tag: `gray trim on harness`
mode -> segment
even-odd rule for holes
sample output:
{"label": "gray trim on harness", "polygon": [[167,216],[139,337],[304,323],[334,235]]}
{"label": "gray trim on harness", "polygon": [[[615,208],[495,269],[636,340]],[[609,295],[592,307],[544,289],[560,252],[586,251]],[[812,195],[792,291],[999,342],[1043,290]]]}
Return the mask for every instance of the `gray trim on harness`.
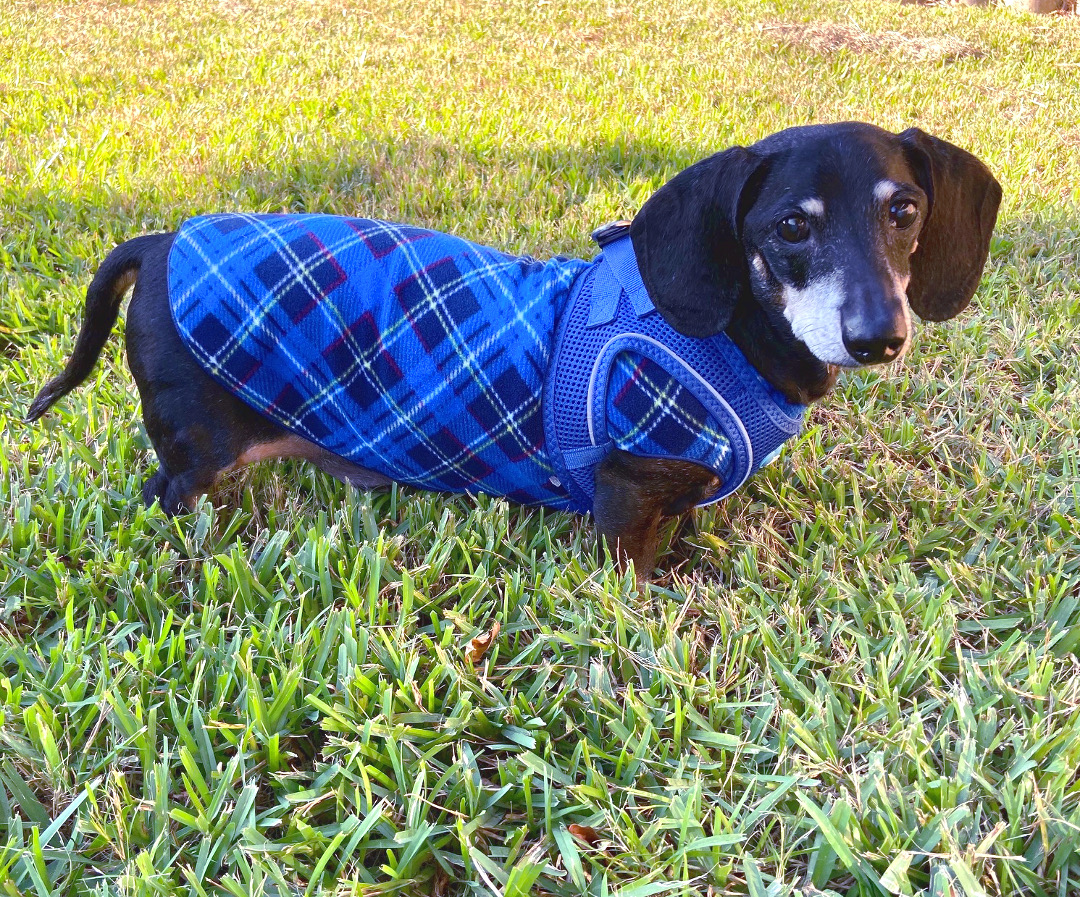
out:
{"label": "gray trim on harness", "polygon": [[[754,460],[752,442],[741,420],[726,400],[682,358],[650,336],[638,333],[623,333],[613,337],[603,346],[594,363],[587,394],[587,419],[590,441],[593,447],[613,446],[613,442],[607,434],[607,389],[615,358],[620,352],[629,350],[649,358],[662,366],[696,397],[718,422],[731,447],[733,464],[731,474],[714,495],[700,504],[713,503],[731,494],[743,485],[752,473]],[[598,442],[598,430],[602,431],[603,443]],[[670,370],[670,362],[674,362],[679,370]]]}
{"label": "gray trim on harness", "polygon": [[[713,503],[737,491],[750,477],[754,469],[754,457],[752,441],[737,413],[706,379],[683,358],[652,337],[639,333],[622,333],[611,338],[601,349],[595,360],[590,377],[587,396],[587,418],[589,439],[594,449],[613,446],[606,427],[606,391],[615,357],[621,351],[630,349],[648,357],[663,367],[690,391],[717,420],[731,447],[733,464],[731,474],[716,493],[702,504]],[[627,237],[604,244],[597,279],[612,277],[626,294],[639,318],[657,312],[642,282],[635,255]],[[616,315],[619,290],[596,292],[607,301],[596,302],[589,315],[589,328],[612,322]],[[601,422],[602,442],[598,442],[597,416]],[[669,362],[674,362],[679,370],[669,370]],[[578,450],[583,459],[593,454]]]}

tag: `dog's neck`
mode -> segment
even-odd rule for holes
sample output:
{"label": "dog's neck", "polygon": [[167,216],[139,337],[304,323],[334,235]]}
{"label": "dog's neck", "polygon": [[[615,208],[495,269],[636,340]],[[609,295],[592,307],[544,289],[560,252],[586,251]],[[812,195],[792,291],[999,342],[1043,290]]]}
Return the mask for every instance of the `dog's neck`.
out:
{"label": "dog's neck", "polygon": [[839,368],[819,360],[799,341],[773,324],[762,308],[755,301],[738,305],[726,332],[753,367],[791,403],[808,404],[825,396],[834,386],[839,374]]}

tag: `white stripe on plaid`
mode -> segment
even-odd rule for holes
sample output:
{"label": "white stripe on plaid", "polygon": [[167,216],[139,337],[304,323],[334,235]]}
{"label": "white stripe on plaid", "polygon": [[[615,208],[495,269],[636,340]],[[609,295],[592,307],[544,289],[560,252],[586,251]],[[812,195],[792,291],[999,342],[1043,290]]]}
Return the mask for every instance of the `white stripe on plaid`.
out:
{"label": "white stripe on plaid", "polygon": [[[551,333],[538,333],[529,321],[529,313],[542,303],[555,308],[585,263],[556,267],[542,290],[528,295],[526,304],[520,302],[522,296],[501,273],[521,264],[521,259],[500,255],[498,260],[474,258],[455,279],[438,285],[430,279],[431,260],[420,257],[408,235],[416,231],[386,222],[363,221],[368,226],[363,234],[351,231],[340,240],[322,240],[327,255],[334,259],[381,233],[397,244],[390,251],[403,255],[412,274],[423,290],[425,304],[411,310],[413,321],[428,313],[435,315],[451,342],[453,366],[447,369],[445,379],[423,395],[415,394],[402,406],[389,393],[383,397],[393,412],[380,431],[363,430],[344,420],[356,444],[378,456],[391,476],[408,481],[416,474],[380,447],[406,434],[426,446],[439,462],[425,474],[436,477],[449,472],[464,475],[464,465],[508,438],[520,447],[520,455],[536,454],[536,445],[520,427],[529,414],[539,415],[539,393],[510,407],[495,386],[484,362],[511,333],[518,342],[526,334],[529,354],[541,376],[551,357]],[[311,313],[320,315],[349,349],[354,361],[344,375],[329,383],[304,366],[303,360],[288,355],[290,362],[305,375],[308,386],[304,402],[289,414],[279,411],[287,427],[313,438],[302,422],[308,412],[339,400],[357,376],[376,382],[374,366],[381,357],[377,347],[361,347],[334,302],[320,302],[322,288],[312,275],[312,268],[325,262],[322,253],[312,259],[300,258],[291,250],[296,231],[280,230],[260,216],[238,216],[252,230],[250,238],[237,243],[231,254],[215,257],[203,251],[198,239],[198,228],[212,227],[214,219],[200,219],[178,237],[198,254],[204,273],[179,293],[174,301],[182,319],[184,306],[191,303],[195,294],[211,278],[241,307],[246,301],[229,277],[230,262],[257,249],[265,255],[268,243],[285,263],[286,275],[269,289],[276,294],[298,286],[316,303]],[[433,402],[470,386],[480,391],[499,411],[500,427],[490,430],[481,428],[475,438],[463,443],[458,453],[448,454],[416,423]],[[446,305],[461,290],[469,291],[481,281],[486,288],[500,290],[504,302],[515,312],[476,344],[461,340]],[[268,328],[272,308],[266,305],[244,319],[244,323],[221,349],[205,360],[210,372],[223,381],[242,398],[254,405],[259,398],[225,369],[233,354],[258,335],[274,339]],[[379,333],[381,346],[394,359],[397,340],[413,329],[405,314]],[[534,458],[545,478],[553,473],[544,455]],[[293,216],[293,223],[302,228],[305,216]]]}
{"label": "white stripe on plaid", "polygon": [[[697,461],[715,470],[730,468],[731,449],[727,438],[707,410],[689,394],[681,383],[656,363],[628,351],[616,356],[608,388],[608,434],[620,449],[640,455],[669,454],[663,443],[670,443],[672,431],[683,432],[690,445],[680,453],[685,458]],[[645,397],[648,407],[644,414],[630,415],[624,413],[617,398],[626,389],[636,389]]]}

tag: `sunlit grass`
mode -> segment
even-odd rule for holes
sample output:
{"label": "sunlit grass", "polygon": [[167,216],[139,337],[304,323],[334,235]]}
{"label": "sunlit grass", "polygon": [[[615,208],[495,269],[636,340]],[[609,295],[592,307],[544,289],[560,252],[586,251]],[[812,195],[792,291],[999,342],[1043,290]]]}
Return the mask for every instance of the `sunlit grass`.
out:
{"label": "sunlit grass", "polygon": [[[1003,9],[798,0],[667,3],[339,3],[242,0],[201,3],[14,2],[0,11],[0,562],[0,892],[174,894],[790,894],[1075,894],[1080,889],[1080,359],[1075,349],[1080,298],[1080,17],[1022,17]],[[20,420],[33,394],[70,352],[89,275],[115,242],[207,210],[320,210],[412,221],[533,255],[590,254],[589,231],[633,211],[669,176],[707,153],[799,123],[849,119],[930,130],[985,158],[1007,190],[992,258],[973,309],[955,321],[923,328],[900,368],[847,375],[784,456],[662,557],[663,576],[643,593],[598,555],[586,522],[496,502],[405,492],[359,494],[302,465],[280,465],[236,476],[192,514],[173,522],[143,508],[138,488],[153,465],[118,333],[93,378],[33,428]],[[476,665],[466,653],[498,621],[501,631]]]}

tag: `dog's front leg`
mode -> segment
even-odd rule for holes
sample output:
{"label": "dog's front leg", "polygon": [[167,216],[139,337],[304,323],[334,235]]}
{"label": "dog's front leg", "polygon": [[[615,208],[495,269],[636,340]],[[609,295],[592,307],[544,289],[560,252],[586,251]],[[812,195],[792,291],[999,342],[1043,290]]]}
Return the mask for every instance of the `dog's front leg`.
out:
{"label": "dog's front leg", "polygon": [[717,478],[712,471],[690,462],[675,460],[644,458],[617,450],[606,457],[595,471],[595,494],[593,511],[599,538],[605,539],[621,567],[632,560],[639,584],[646,581],[653,573],[661,523],[664,518],[686,513],[714,492],[718,486]]}

